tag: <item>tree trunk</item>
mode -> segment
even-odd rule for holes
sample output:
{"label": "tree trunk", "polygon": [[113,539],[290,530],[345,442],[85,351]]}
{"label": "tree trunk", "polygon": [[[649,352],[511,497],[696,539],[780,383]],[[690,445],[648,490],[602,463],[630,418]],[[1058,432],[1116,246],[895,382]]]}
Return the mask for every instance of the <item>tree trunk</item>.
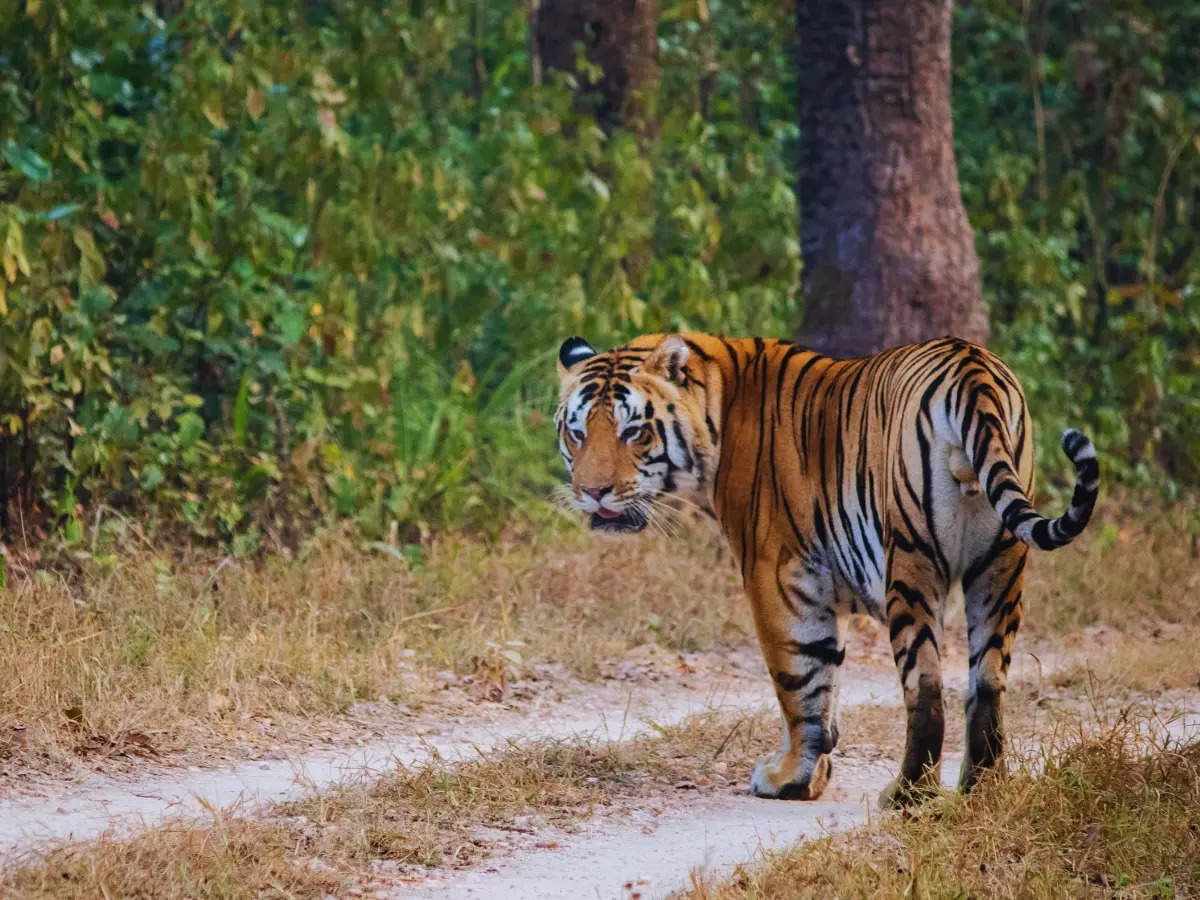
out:
{"label": "tree trunk", "polygon": [[[624,125],[643,133],[654,132],[652,105],[659,74],[656,56],[659,0],[542,0],[534,6],[536,43],[542,69],[576,72],[581,101],[606,128]],[[575,69],[577,43],[582,44],[588,61],[600,68],[601,74],[594,80]]]}
{"label": "tree trunk", "polygon": [[950,334],[983,343],[988,333],[987,315],[980,298],[979,265],[960,193],[954,155],[950,103],[950,50],[951,0],[796,0],[800,83],[801,156],[798,181],[804,273],[805,315],[798,339],[815,350],[839,356],[861,355],[899,344]]}

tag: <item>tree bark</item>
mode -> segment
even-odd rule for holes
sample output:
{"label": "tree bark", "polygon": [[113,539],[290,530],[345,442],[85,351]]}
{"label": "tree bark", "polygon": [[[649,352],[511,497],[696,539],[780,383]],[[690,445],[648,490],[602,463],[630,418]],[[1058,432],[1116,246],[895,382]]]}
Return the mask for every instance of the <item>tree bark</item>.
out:
{"label": "tree bark", "polygon": [[[652,106],[659,75],[656,50],[659,0],[543,0],[534,6],[535,20],[533,24],[542,69],[575,72],[579,82],[580,103],[591,111],[603,126],[610,129],[622,125],[644,133],[654,131]],[[601,69],[601,75],[594,80],[576,70],[576,43],[582,43],[587,60]]]}
{"label": "tree bark", "polygon": [[804,276],[805,317],[797,339],[814,349],[838,356],[861,355],[899,344],[950,334],[983,343],[988,335],[987,315],[980,298],[979,265],[958,185],[950,107],[950,62],[951,0],[796,0],[800,83],[800,158],[798,184]]}

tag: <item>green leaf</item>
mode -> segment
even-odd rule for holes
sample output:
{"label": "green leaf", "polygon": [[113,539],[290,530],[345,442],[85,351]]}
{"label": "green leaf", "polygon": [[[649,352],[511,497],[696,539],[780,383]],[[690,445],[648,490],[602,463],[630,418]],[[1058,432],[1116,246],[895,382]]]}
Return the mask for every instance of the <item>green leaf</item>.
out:
{"label": "green leaf", "polygon": [[108,290],[101,288],[93,288],[82,293],[79,299],[78,304],[80,311],[92,319],[107,312],[113,304],[113,299]]}
{"label": "green leaf", "polygon": [[177,418],[178,426],[177,435],[180,445],[186,448],[192,446],[203,436],[205,429],[204,420],[197,414],[189,411],[182,414]]}
{"label": "green leaf", "polygon": [[294,222],[284,216],[264,208],[256,207],[255,214],[259,221],[269,229],[282,235],[296,248],[302,247],[308,238],[308,227]]}
{"label": "green leaf", "polygon": [[282,341],[289,346],[296,343],[303,337],[305,328],[305,318],[303,313],[294,307],[290,307],[278,313],[274,319],[280,330]]}
{"label": "green leaf", "polygon": [[91,231],[83,227],[76,227],[73,232],[75,245],[80,250],[79,279],[79,285],[82,290],[88,290],[97,286],[104,277],[106,269],[106,264],[96,245]]}
{"label": "green leaf", "polygon": [[66,203],[57,205],[47,212],[43,213],[41,217],[48,221],[55,221],[72,214],[82,208],[82,204],[78,203]]}
{"label": "green leaf", "polygon": [[37,182],[45,182],[51,180],[53,173],[51,167],[41,156],[31,149],[17,144],[11,140],[6,140],[0,148],[0,152],[9,163],[31,180]]}
{"label": "green leaf", "polygon": [[164,481],[164,475],[160,467],[155,464],[150,464],[143,469],[140,482],[143,490],[150,491],[154,489]]}
{"label": "green leaf", "polygon": [[88,83],[94,96],[103,101],[127,103],[133,99],[133,89],[131,83],[126,79],[104,73],[95,73],[88,76]]}
{"label": "green leaf", "polygon": [[271,481],[271,474],[264,465],[255,465],[249,469],[241,479],[239,485],[239,490],[241,497],[245,502],[261,498],[265,495]]}

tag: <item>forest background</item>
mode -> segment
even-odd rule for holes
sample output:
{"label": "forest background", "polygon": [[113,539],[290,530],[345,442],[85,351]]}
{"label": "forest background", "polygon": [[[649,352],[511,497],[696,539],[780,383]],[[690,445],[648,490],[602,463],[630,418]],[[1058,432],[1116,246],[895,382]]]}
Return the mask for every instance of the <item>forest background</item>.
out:
{"label": "forest background", "polygon": [[[791,6],[741,0],[662,0],[658,10],[655,85],[641,101],[653,128],[615,126],[577,98],[592,64],[580,53],[574,72],[542,71],[527,3],[504,0],[269,2],[0,1],[0,515],[6,540],[86,556],[135,531],[223,545],[238,554],[291,546],[319,527],[340,522],[384,549],[418,559],[422,538],[445,527],[494,534],[507,523],[545,517],[550,487],[561,478],[551,425],[555,350],[572,333],[605,348],[643,331],[687,329],[790,337],[805,306],[796,191],[798,156],[796,27]],[[993,348],[1015,368],[1029,395],[1050,494],[1070,475],[1055,448],[1063,426],[1084,427],[1101,450],[1106,480],[1181,498],[1200,486],[1200,59],[1200,7],[1184,3],[973,0],[954,9],[952,106],[959,181],[979,256]]]}

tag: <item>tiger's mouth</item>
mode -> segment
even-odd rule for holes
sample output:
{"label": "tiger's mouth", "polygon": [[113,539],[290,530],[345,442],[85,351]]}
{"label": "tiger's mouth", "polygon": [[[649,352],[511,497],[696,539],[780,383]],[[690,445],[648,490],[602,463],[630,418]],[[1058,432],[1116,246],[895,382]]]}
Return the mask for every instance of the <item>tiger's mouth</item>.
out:
{"label": "tiger's mouth", "polygon": [[633,507],[603,516],[598,513],[591,513],[590,518],[590,527],[594,530],[615,533],[634,533],[639,532],[647,526],[647,519],[645,515]]}

